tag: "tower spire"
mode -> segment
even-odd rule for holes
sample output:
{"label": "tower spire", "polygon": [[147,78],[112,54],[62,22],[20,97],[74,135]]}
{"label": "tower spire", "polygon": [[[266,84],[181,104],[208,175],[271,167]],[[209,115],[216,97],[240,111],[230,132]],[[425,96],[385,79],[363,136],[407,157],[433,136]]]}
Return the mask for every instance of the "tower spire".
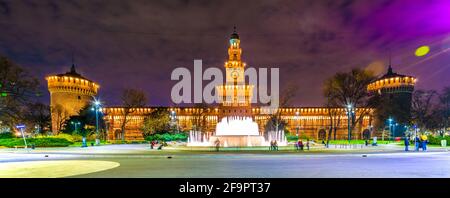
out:
{"label": "tower spire", "polygon": [[233,33],[231,34],[231,38],[229,39],[239,39],[239,36],[236,29],[237,29],[235,25],[233,28]]}
{"label": "tower spire", "polygon": [[393,74],[393,72],[391,62],[392,57],[391,56],[391,52],[389,49],[389,61],[388,70],[387,74]]}
{"label": "tower spire", "polygon": [[74,60],[74,56],[72,52],[72,64],[70,72],[72,73],[76,73]]}

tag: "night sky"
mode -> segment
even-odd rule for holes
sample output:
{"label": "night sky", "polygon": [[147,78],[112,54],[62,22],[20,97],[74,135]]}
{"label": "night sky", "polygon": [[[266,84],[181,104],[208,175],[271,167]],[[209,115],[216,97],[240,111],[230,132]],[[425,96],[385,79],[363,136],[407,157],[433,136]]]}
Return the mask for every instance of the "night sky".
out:
{"label": "night sky", "polygon": [[[417,89],[439,89],[450,84],[450,0],[414,0],[394,1],[374,0],[340,1],[336,0],[324,1],[319,0],[303,1],[263,1],[259,0],[195,1],[146,1],[38,0],[0,0],[0,53],[28,69],[41,80],[41,87],[46,96],[42,100],[48,103],[48,94],[44,77],[50,74],[64,73],[70,69],[73,53],[78,72],[101,85],[99,96],[108,105],[118,105],[121,90],[128,87],[144,89],[149,98],[148,105],[170,105],[170,88],[177,82],[169,80],[172,70],[177,67],[193,68],[193,59],[203,59],[203,67],[222,67],[227,58],[228,39],[235,25],[240,35],[243,59],[251,67],[279,67],[282,87],[290,83],[299,85],[293,105],[306,106],[321,106],[324,102],[322,95],[322,81],[339,71],[348,71],[351,67],[370,68],[380,74],[385,72],[391,54],[394,71],[418,77]],[[423,44],[431,47],[430,53],[423,57],[415,57],[414,50]]]}

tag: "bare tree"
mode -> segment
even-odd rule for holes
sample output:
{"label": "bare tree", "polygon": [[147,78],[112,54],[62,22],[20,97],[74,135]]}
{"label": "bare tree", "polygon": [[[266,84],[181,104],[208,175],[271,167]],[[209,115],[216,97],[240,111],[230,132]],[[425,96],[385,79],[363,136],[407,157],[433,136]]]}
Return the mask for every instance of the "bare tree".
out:
{"label": "bare tree", "polygon": [[51,119],[54,119],[54,121],[56,124],[56,131],[52,131],[57,134],[62,130],[63,130],[66,120],[69,119],[70,116],[68,112],[62,105],[58,104],[54,105],[56,106],[51,107],[51,111],[53,115]]}
{"label": "bare tree", "polygon": [[421,130],[425,129],[429,124],[428,122],[432,120],[433,112],[434,114],[433,107],[434,103],[437,98],[437,92],[433,90],[423,91],[425,90],[417,90],[413,92],[412,99],[412,117],[414,122],[420,129]]}
{"label": "bare tree", "polygon": [[39,103],[35,103],[29,104],[27,110],[28,110],[26,115],[25,118],[27,120],[34,125],[38,127],[36,132],[40,134],[42,134],[42,132],[49,127],[51,119],[50,112],[50,107],[47,105],[37,102]]}
{"label": "bare tree", "polygon": [[33,101],[36,97],[40,95],[38,91],[38,80],[32,76],[20,66],[14,63],[7,58],[0,55],[0,118],[3,122],[4,125],[11,127],[18,122],[23,120],[24,116],[26,112],[27,105]]}
{"label": "bare tree", "polygon": [[298,86],[294,85],[295,84],[290,84],[281,92],[279,100],[279,108],[272,113],[268,121],[268,125],[265,126],[270,126],[274,128],[275,132],[280,130],[280,128],[284,128],[285,124],[286,124],[284,120],[282,118],[282,113],[281,108],[286,107],[290,105],[291,101],[296,95],[296,91],[298,90]]}
{"label": "bare tree", "polygon": [[441,108],[442,110],[443,122],[443,130],[445,131],[449,127],[450,117],[450,87],[445,87],[440,95],[439,99]]}
{"label": "bare tree", "polygon": [[127,124],[129,120],[129,116],[136,111],[136,108],[145,106],[147,99],[147,98],[144,92],[140,90],[134,89],[124,89],[121,96],[122,106],[123,111],[122,112],[123,119],[121,125],[122,141],[126,140],[125,139],[125,135],[126,125]]}
{"label": "bare tree", "polygon": [[347,105],[351,105],[356,110],[354,115],[351,119],[351,123],[350,133],[352,133],[357,123],[361,123],[363,118],[370,113],[369,107],[373,107],[375,102],[373,97],[368,94],[367,89],[367,85],[375,79],[375,77],[371,72],[355,68],[346,73],[337,73],[325,81],[323,92],[326,99],[326,104],[330,118],[329,136],[331,132],[336,130],[340,123],[341,115],[342,113],[339,109],[347,107]]}
{"label": "bare tree", "polygon": [[192,121],[193,129],[194,131],[198,131],[207,132],[207,117],[206,117],[209,112],[210,109],[208,104],[204,103],[198,103],[196,104],[195,105],[195,110],[192,114]]}

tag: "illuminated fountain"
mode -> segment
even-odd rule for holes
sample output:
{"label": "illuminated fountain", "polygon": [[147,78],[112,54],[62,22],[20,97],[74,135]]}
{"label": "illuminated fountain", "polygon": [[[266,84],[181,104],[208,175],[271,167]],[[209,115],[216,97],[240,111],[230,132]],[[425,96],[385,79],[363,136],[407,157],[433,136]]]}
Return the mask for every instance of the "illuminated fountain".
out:
{"label": "illuminated fountain", "polygon": [[209,141],[211,134],[212,133],[204,133],[200,131],[195,131],[191,130],[189,133],[189,136],[187,140],[187,145],[190,146],[211,146],[209,142]]}
{"label": "illuminated fountain", "polygon": [[216,126],[215,135],[208,134],[204,135],[200,132],[191,131],[189,137],[187,146],[214,146],[219,141],[221,147],[241,147],[268,146],[272,140],[276,140],[279,146],[287,145],[286,139],[284,135],[284,131],[272,132],[267,132],[267,140],[260,134],[258,124],[252,118],[251,104],[252,102],[253,85],[250,85],[245,82],[245,68],[246,64],[241,59],[242,50],[240,47],[240,39],[235,28],[230,38],[230,45],[228,49],[228,61],[225,62],[226,78],[225,84],[216,86],[216,90],[220,105],[218,111],[222,113],[219,117],[219,121]]}
{"label": "illuminated fountain", "polygon": [[287,145],[287,141],[283,130],[276,132],[272,131],[268,133],[268,138],[267,140],[262,136],[259,133],[258,127],[257,123],[253,121],[251,117],[242,117],[234,116],[232,117],[224,117],[216,126],[216,133],[212,137],[211,133],[202,133],[198,131],[191,131],[189,135],[188,142],[188,146],[214,146],[218,139],[221,147],[241,147],[264,146],[269,146],[272,140],[276,140],[279,147]]}

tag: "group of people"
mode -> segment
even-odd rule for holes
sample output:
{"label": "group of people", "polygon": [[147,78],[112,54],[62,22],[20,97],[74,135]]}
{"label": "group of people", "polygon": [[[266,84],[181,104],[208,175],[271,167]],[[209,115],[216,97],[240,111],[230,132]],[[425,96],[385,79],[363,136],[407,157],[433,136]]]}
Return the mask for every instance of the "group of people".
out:
{"label": "group of people", "polygon": [[162,146],[166,146],[166,143],[163,141],[160,142],[159,140],[152,140],[150,143],[150,148],[153,149],[159,144],[160,145],[156,148],[159,150],[160,150],[164,147]]}
{"label": "group of people", "polygon": [[[414,138],[415,150],[415,151],[419,151],[419,150],[421,147],[423,151],[426,151],[427,149],[427,144],[428,142],[426,134],[421,136],[417,136]],[[410,138],[406,137],[404,142],[405,144],[405,151],[409,151]]]}
{"label": "group of people", "polygon": [[270,143],[270,147],[269,150],[274,150],[278,151],[278,144],[276,140],[272,140]]}
{"label": "group of people", "polygon": [[305,145],[302,140],[299,140],[297,143],[296,142],[294,146],[296,147],[296,150],[304,150],[304,146],[306,146],[306,149],[309,150],[309,145],[310,147],[309,142],[310,142],[309,139],[307,139]]}

